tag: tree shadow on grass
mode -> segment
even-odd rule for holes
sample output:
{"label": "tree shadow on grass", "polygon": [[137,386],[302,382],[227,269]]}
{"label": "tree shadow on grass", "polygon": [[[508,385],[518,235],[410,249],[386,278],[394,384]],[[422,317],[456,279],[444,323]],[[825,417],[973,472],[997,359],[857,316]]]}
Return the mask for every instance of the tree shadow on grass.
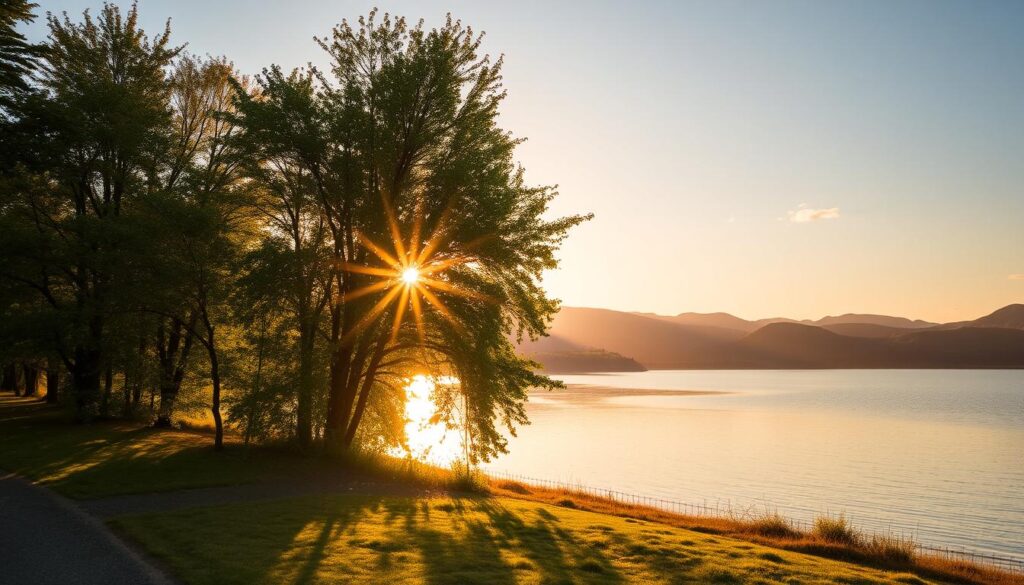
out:
{"label": "tree shadow on grass", "polygon": [[248,450],[230,443],[223,452],[214,452],[211,437],[183,431],[153,429],[130,423],[103,421],[88,425],[72,425],[62,419],[48,420],[31,419],[23,421],[0,421],[0,438],[5,446],[0,455],[0,467],[16,472],[72,497],[91,498],[142,492],[152,492],[243,483],[266,479],[294,477],[294,471],[316,467],[317,461],[294,458],[272,452]]}
{"label": "tree shadow on grass", "polygon": [[408,500],[388,499],[380,501],[388,521],[399,524],[403,531],[400,538],[419,551],[425,567],[425,582],[431,585],[446,585],[466,583],[513,584],[517,582],[517,572],[537,571],[541,583],[619,584],[624,580],[603,552],[558,526],[558,519],[551,515],[528,518],[507,509],[500,502],[484,497],[441,500]]}

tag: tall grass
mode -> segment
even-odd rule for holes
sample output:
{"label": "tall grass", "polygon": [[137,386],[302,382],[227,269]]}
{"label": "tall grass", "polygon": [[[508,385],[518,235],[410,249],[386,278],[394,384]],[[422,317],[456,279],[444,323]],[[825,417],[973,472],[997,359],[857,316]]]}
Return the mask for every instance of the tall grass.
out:
{"label": "tall grass", "polygon": [[871,536],[861,534],[844,515],[818,517],[810,531],[801,531],[783,516],[773,512],[727,516],[695,516],[676,513],[654,507],[627,503],[569,488],[553,488],[515,481],[492,479],[489,487],[492,494],[670,525],[710,534],[719,534],[791,551],[858,563],[890,570],[912,571],[926,578],[942,582],[991,585],[1024,585],[1024,575],[965,560],[947,558],[937,555],[920,554],[914,539],[894,534]]}
{"label": "tall grass", "polygon": [[897,535],[888,534],[884,535],[874,535],[866,542],[865,547],[873,557],[897,565],[908,565],[913,563],[917,555],[917,545],[913,539]]}
{"label": "tall grass", "polygon": [[843,513],[836,516],[818,516],[815,520],[813,534],[819,538],[829,543],[842,544],[852,546],[857,546],[861,544],[861,537],[858,531],[855,530]]}
{"label": "tall grass", "polygon": [[766,512],[749,519],[739,519],[738,522],[749,522],[750,529],[755,533],[761,536],[780,539],[795,538],[801,535],[789,520],[777,512]]}

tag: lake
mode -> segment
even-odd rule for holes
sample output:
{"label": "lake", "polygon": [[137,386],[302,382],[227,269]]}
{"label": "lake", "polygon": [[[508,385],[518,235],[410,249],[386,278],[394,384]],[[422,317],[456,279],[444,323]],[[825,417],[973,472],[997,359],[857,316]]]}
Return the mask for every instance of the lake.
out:
{"label": "lake", "polygon": [[1024,370],[817,370],[813,371],[654,371],[635,373],[555,376],[570,385],[567,391],[531,393],[528,411],[532,422],[509,441],[509,453],[488,465],[486,469],[713,506],[774,511],[805,522],[822,513],[843,513],[865,531],[907,534],[926,544],[955,547],[1024,559]]}

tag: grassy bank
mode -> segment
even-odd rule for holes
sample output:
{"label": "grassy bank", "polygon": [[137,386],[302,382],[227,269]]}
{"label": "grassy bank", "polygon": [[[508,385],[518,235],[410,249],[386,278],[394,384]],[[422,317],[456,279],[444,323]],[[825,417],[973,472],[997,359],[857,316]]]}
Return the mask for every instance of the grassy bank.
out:
{"label": "grassy bank", "polygon": [[394,490],[348,495],[326,494],[255,503],[222,505],[114,519],[115,526],[162,559],[188,583],[251,582],[541,583],[677,583],[694,582],[751,583],[842,583],[941,582],[1023,584],[1024,577],[931,557],[918,557],[899,544],[867,540],[844,525],[824,525],[812,534],[795,531],[780,518],[736,519],[685,516],[573,492],[497,480],[476,483],[476,494],[452,489],[466,484],[449,471],[384,459],[340,463],[268,448],[246,448],[233,441],[223,453],[215,453],[206,434],[182,431],[159,431],[127,423],[70,424],[57,410],[7,395],[0,398],[0,468],[14,471],[71,497],[84,499],[253,482],[310,481],[330,476],[372,476],[379,486],[417,484],[428,489],[417,495],[396,495]]}
{"label": "grassy bank", "polygon": [[165,561],[189,584],[242,583],[425,583],[429,584],[598,583],[930,583],[910,573],[893,573],[761,546],[732,538],[709,535],[661,524],[505,498],[485,497],[396,498],[365,496],[322,496],[267,503],[234,505],[120,519],[115,525]]}

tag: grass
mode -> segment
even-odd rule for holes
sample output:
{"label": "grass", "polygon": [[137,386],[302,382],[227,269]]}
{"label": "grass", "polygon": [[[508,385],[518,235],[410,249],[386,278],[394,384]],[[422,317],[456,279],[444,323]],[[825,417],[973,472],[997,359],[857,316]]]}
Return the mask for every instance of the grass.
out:
{"label": "grass", "polygon": [[820,517],[815,525],[830,528],[840,526],[856,535],[855,539],[845,541],[834,532],[827,537],[816,530],[806,534],[797,530],[784,518],[772,513],[751,517],[717,517],[684,515],[646,506],[624,503],[574,490],[541,487],[508,480],[491,480],[489,492],[494,495],[547,503],[576,510],[589,511],[667,525],[697,532],[734,538],[778,549],[802,553],[895,571],[909,572],[941,582],[998,585],[1024,585],[1024,574],[1013,573],[974,563],[938,556],[916,554],[914,541],[894,535],[879,535],[865,538],[856,533],[844,518],[839,522],[834,518]]}
{"label": "grass", "polygon": [[[1024,585],[1024,577],[971,563],[914,554],[912,542],[891,537],[862,538],[842,517],[820,519],[812,533],[797,532],[784,518],[770,513],[756,518],[722,518],[681,515],[568,490],[546,488],[387,458],[359,456],[340,461],[300,456],[284,449],[244,447],[230,438],[225,452],[213,452],[211,436],[189,431],[154,430],[127,423],[70,424],[62,412],[37,401],[0,394],[0,469],[12,470],[71,497],[82,499],[230,484],[362,474],[404,485],[413,483],[447,493],[474,492],[491,496],[442,500],[421,497],[345,499],[327,497],[205,509],[120,520],[117,526],[163,557],[192,583],[212,582],[202,571],[223,577],[240,565],[264,568],[295,582],[332,581],[345,575],[339,563],[354,571],[370,566],[396,571],[396,582],[447,583],[471,570],[462,565],[474,559],[470,546],[497,547],[501,561],[487,561],[494,572],[492,582],[628,583],[644,575],[673,582],[777,582],[780,567],[829,566],[828,572],[792,579],[804,583],[836,583],[830,571],[843,566],[845,583],[873,583],[882,575],[908,583],[932,581],[1002,585]],[[600,543],[601,557],[572,557],[577,542],[590,543],[595,535],[570,529],[581,516],[614,528]],[[722,544],[702,551],[702,563],[687,564],[695,551],[636,534],[641,525],[648,531],[664,530],[692,543]],[[524,525],[534,537],[544,513],[565,520],[565,526],[548,525],[550,560],[520,534]],[[307,528],[332,523],[320,552],[309,549]],[[655,570],[663,560],[686,579],[669,579],[670,572]],[[350,533],[367,546],[340,542],[338,534]],[[310,563],[317,556],[316,569],[296,569],[296,563]],[[406,536],[392,534],[399,524],[413,532]],[[375,565],[362,565],[366,554]],[[511,565],[511,577],[502,573]]]}
{"label": "grass", "polygon": [[278,583],[509,584],[544,583],[616,584],[635,583],[793,583],[820,584],[929,583],[909,573],[884,571],[761,546],[733,538],[710,535],[660,524],[506,498],[478,497],[413,498],[330,495],[254,504],[239,504],[117,519],[114,526],[166,562],[183,581],[197,585]]}
{"label": "grass", "polygon": [[847,520],[845,515],[841,514],[837,516],[819,516],[815,521],[813,534],[826,542],[855,546],[861,544],[862,540],[860,535]]}
{"label": "grass", "polygon": [[17,473],[72,498],[87,499],[126,494],[176,490],[186,488],[236,484],[294,477],[298,474],[308,474],[323,466],[324,462],[296,457],[290,453],[268,449],[247,449],[231,439],[223,453],[213,452],[211,437],[195,432],[146,428],[134,423],[103,421],[88,425],[76,425],[58,408],[43,405],[36,399],[14,397],[8,394],[0,397],[0,468]]}

